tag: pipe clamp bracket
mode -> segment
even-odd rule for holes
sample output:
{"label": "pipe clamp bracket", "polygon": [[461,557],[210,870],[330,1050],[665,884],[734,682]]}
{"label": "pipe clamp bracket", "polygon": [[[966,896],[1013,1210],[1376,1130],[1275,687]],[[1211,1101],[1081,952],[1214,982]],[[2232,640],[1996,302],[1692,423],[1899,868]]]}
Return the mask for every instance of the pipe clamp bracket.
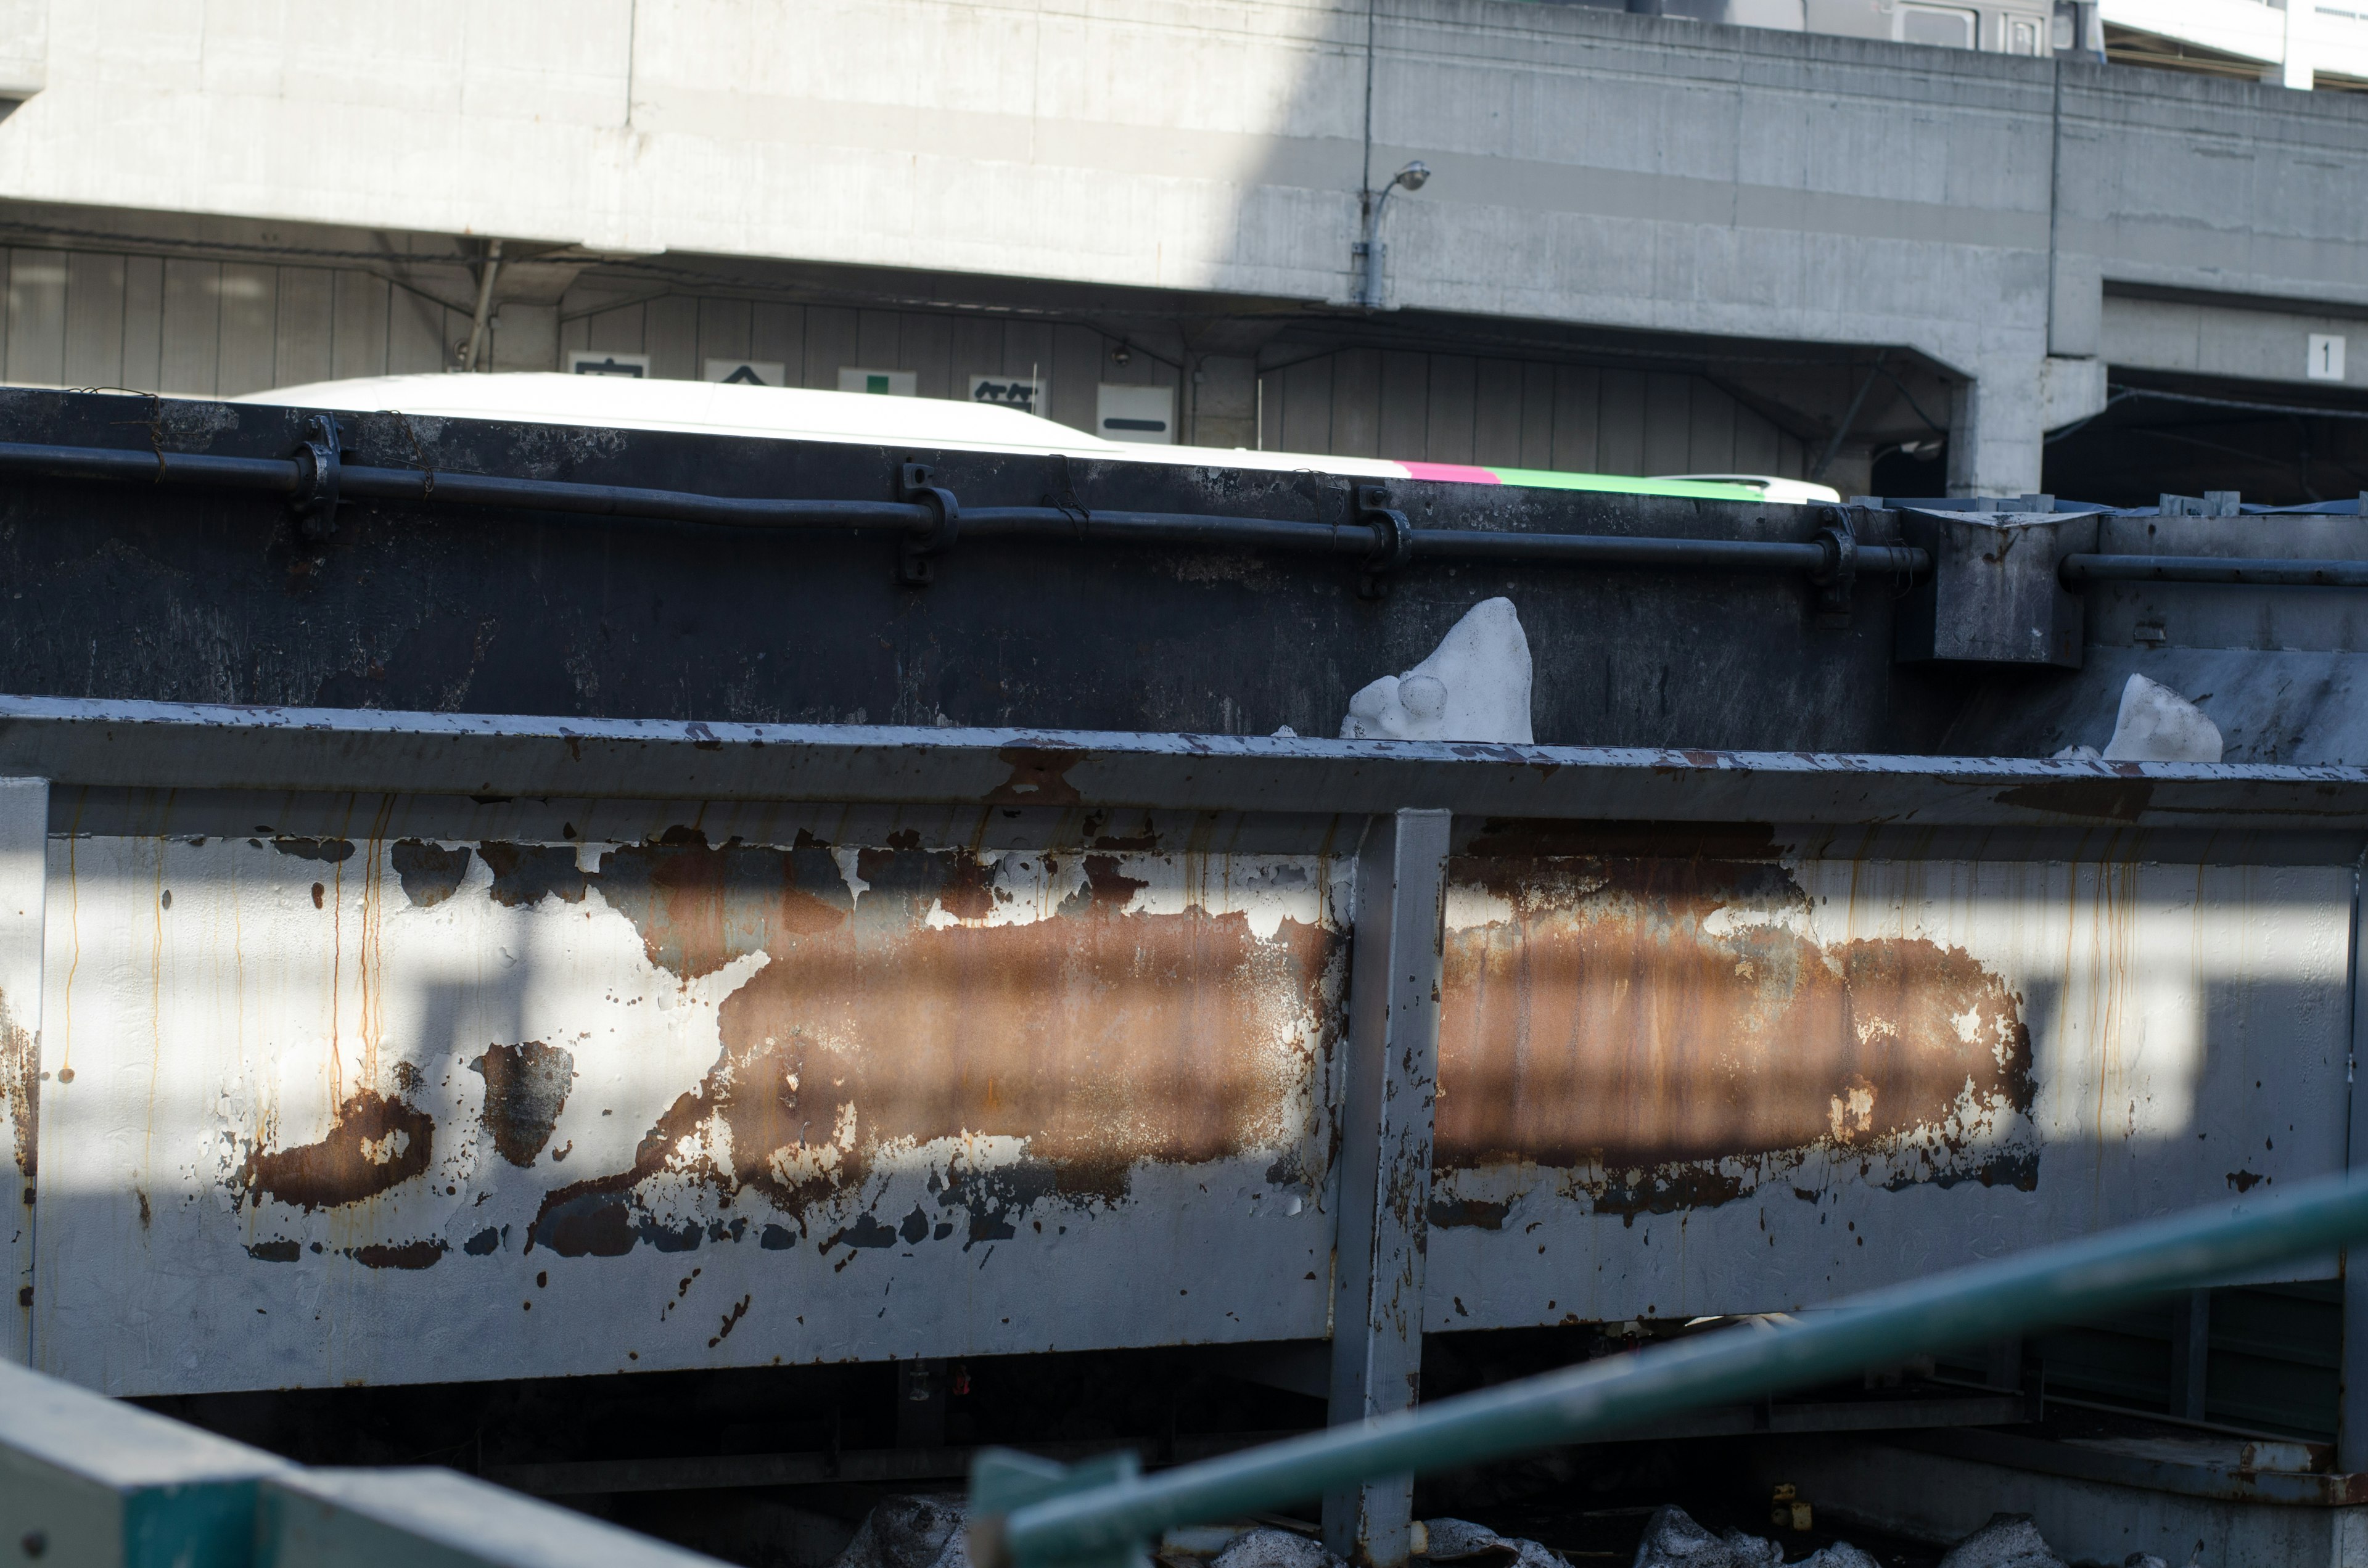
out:
{"label": "pipe clamp bracket", "polygon": [[1404,512],[1391,506],[1387,489],[1378,485],[1359,485],[1354,494],[1357,521],[1373,530],[1374,545],[1363,562],[1357,595],[1362,599],[1376,600],[1386,597],[1389,578],[1410,562],[1414,552],[1413,529]]}
{"label": "pipe clamp bracket", "polygon": [[1852,509],[1827,507],[1824,513],[1829,523],[1816,538],[1825,553],[1825,561],[1810,576],[1817,590],[1816,610],[1818,625],[1834,629],[1850,625],[1859,562],[1859,543]]}
{"label": "pipe clamp bracket", "polygon": [[335,532],[341,476],[340,432],[332,415],[317,414],[309,418],[305,437],[291,454],[298,470],[298,484],[290,498],[291,508],[297,513],[305,538],[321,540]]}
{"label": "pipe clamp bracket", "polygon": [[918,503],[933,510],[935,519],[899,542],[897,574],[899,584],[918,586],[933,582],[933,558],[951,551],[959,535],[960,511],[957,496],[949,489],[933,484],[934,472],[928,465],[910,462],[899,465],[896,493],[900,500]]}

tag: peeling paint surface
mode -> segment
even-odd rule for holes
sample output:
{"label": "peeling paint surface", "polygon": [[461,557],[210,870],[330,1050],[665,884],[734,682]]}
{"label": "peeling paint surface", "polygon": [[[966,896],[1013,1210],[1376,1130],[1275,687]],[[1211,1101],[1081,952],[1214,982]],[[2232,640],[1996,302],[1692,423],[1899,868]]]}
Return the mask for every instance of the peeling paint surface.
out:
{"label": "peeling paint surface", "polygon": [[0,1306],[0,1358],[21,1363],[28,1358],[35,1290],[34,1225],[40,1176],[40,1028],[48,787],[40,779],[0,778],[0,1289],[6,1291],[6,1306]]}
{"label": "peeling paint surface", "polygon": [[[1321,1336],[1329,1305],[1352,865],[1315,826],[1258,826],[1260,848],[1214,853],[1200,818],[1124,828],[1063,808],[941,812],[924,833],[881,812],[648,811],[593,840],[577,808],[536,808],[548,829],[423,837],[414,805],[308,806],[302,833],[183,833],[162,798],[139,809],[160,831],[49,839],[45,971],[0,994],[38,995],[40,1213],[29,1348],[36,1365],[115,1393],[167,1392]],[[2342,1164],[2350,870],[2094,860],[1804,858],[1775,838],[1623,827],[1592,856],[1578,824],[1545,849],[1498,835],[1453,864],[1448,897],[1426,1316],[1436,1329],[1788,1309],[2171,1209],[2260,1194]]]}
{"label": "peeling paint surface", "polygon": [[1624,844],[1620,854],[1460,858],[1452,869],[1443,991],[1429,1322],[1456,1327],[1792,1309],[1865,1288],[2226,1197],[2232,1166],[2290,1179],[2342,1168],[2350,874],[2341,870],[2094,863],[1984,863],[1652,857]]}
{"label": "peeling paint surface", "polygon": [[[1097,848],[1016,851],[888,843],[712,844],[693,825],[638,844],[439,843],[371,836],[367,821],[343,838],[61,837],[51,845],[42,1207],[32,1356],[42,1368],[115,1393],[434,1380],[1321,1335],[1328,1279],[1326,1087],[1342,1024],[1345,869],[1319,858]],[[1045,1289],[1049,1278],[1126,1281],[1123,1313],[1106,1292]]]}

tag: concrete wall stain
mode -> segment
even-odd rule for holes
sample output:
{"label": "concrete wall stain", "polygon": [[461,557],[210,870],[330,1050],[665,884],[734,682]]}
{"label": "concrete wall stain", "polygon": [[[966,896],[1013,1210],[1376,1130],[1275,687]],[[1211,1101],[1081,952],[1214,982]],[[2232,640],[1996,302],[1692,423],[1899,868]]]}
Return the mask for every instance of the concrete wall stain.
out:
{"label": "concrete wall stain", "polygon": [[[1143,881],[1124,875],[1117,855],[1083,856],[1083,883],[1047,920],[973,926],[996,905],[992,869],[964,850],[924,850],[909,834],[856,856],[859,903],[837,858],[817,843],[784,849],[708,844],[695,830],[675,829],[655,843],[613,850],[584,881],[636,925],[652,960],[688,981],[759,950],[768,960],[720,1007],[721,1052],[711,1071],[654,1122],[630,1165],[551,1192],[526,1241],[570,1256],[611,1256],[668,1240],[632,1193],[660,1174],[707,1183],[725,1199],[750,1190],[789,1217],[860,1189],[881,1151],[968,1136],[1025,1139],[1027,1167],[949,1175],[936,1197],[966,1246],[1014,1234],[1015,1215],[1046,1196],[1086,1204],[1119,1202],[1138,1161],[1195,1164],[1288,1140],[1306,1067],[1278,1068],[1277,1039],[1299,1031],[1318,1039],[1337,1030],[1326,979],[1338,945],[1327,930],[1285,918],[1272,939],[1257,937],[1243,913],[1126,914]],[[861,1220],[836,1227],[824,1246],[865,1244]],[[499,876],[498,846],[480,850]]]}
{"label": "concrete wall stain", "polygon": [[[1997,1149],[1992,1135],[2032,1105],[2032,1050],[2018,995],[1965,951],[1918,938],[1874,938],[1820,944],[1783,921],[1806,908],[1805,895],[1782,864],[1692,857],[1457,858],[1450,881],[1484,889],[1510,906],[1511,916],[1447,933],[1435,1160],[1440,1173],[1528,1165],[1571,1173],[1600,1212],[1665,1212],[1731,1202],[1809,1150],[1883,1156],[1914,1181],[2036,1185],[2035,1153]],[[1440,1196],[1448,1223],[1486,1224],[1485,1211],[1463,1212],[1451,1189]]]}
{"label": "concrete wall stain", "polygon": [[386,1190],[427,1170],[432,1156],[434,1123],[430,1116],[404,1101],[364,1087],[343,1102],[327,1134],[320,1142],[282,1150],[250,1149],[234,1184],[251,1202],[264,1196],[308,1210],[358,1202]]}
{"label": "concrete wall stain", "polygon": [[517,1045],[494,1044],[466,1065],[484,1079],[482,1121],[501,1156],[515,1166],[530,1167],[548,1143],[575,1076],[574,1057],[567,1050],[530,1040]]}

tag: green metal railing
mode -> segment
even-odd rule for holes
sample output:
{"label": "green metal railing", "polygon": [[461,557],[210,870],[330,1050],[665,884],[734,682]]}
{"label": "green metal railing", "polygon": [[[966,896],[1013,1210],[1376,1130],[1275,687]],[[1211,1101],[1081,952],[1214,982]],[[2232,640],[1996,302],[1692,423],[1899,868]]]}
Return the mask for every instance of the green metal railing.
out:
{"label": "green metal railing", "polygon": [[1664,1415],[1712,1403],[1762,1398],[1933,1352],[2109,1311],[2157,1292],[2206,1282],[2368,1237],[2368,1177],[2326,1178],[2271,1201],[2199,1210],[1870,1293],[1787,1324],[1736,1326],[1630,1356],[1605,1358],[1350,1426],[1343,1426],[1144,1477],[1130,1453],[1068,1469],[1005,1449],[983,1453],[973,1465],[972,1556],[980,1568],[1112,1568],[1141,1562],[1144,1544],[1167,1528],[1296,1503],[1368,1479],[1456,1468],[1551,1445],[1613,1436]]}

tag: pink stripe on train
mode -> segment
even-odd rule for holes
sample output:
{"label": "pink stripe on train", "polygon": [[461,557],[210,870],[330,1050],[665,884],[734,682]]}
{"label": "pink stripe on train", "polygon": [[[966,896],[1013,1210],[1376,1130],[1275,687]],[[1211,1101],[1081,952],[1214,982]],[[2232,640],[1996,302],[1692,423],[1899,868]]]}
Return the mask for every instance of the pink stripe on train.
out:
{"label": "pink stripe on train", "polygon": [[1398,460],[1411,479],[1488,484],[1503,483],[1497,472],[1490,469],[1477,466]]}

